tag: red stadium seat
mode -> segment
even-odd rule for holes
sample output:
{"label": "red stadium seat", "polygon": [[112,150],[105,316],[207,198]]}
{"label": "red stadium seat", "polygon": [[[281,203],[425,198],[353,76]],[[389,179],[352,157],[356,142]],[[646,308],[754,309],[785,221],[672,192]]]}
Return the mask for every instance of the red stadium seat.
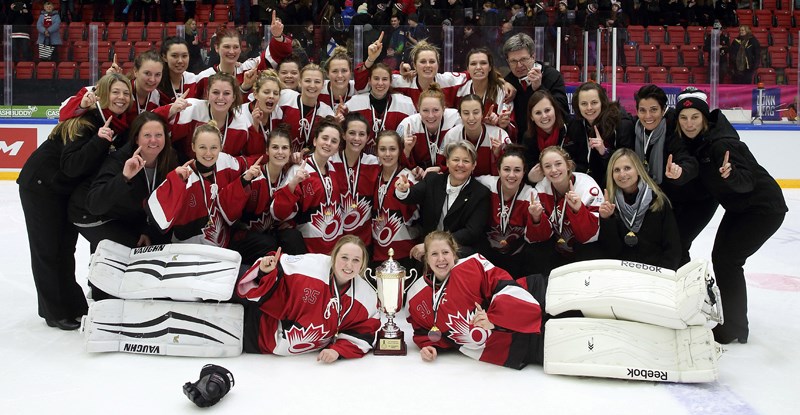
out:
{"label": "red stadium seat", "polygon": [[795,69],[791,70],[787,70],[785,73],[785,80],[787,85],[792,86],[797,86],[798,82],[798,75]]}
{"label": "red stadium seat", "polygon": [[135,67],[134,62],[127,62],[123,64],[122,67],[123,74],[129,74],[133,73]]}
{"label": "red stadium seat", "polygon": [[140,41],[144,39],[145,26],[144,26],[143,22],[129,22],[127,26],[126,33],[126,40],[131,42],[135,42]]}
{"label": "red stadium seat", "polygon": [[87,4],[82,4],[80,8],[79,12],[81,15],[81,20],[86,23],[88,24],[88,23],[92,22],[93,17],[94,13],[93,4],[87,2]]}
{"label": "red stadium seat", "polygon": [[681,45],[681,53],[683,65],[690,68],[699,67],[703,66],[701,60],[701,54],[698,46],[694,45]]}
{"label": "red stadium seat", "polygon": [[106,40],[112,43],[116,43],[116,42],[124,40],[125,24],[121,22],[109,22],[107,29],[107,33]]}
{"label": "red stadium seat", "polygon": [[83,61],[79,63],[78,68],[78,78],[84,80],[90,80],[91,78],[91,67],[90,62],[86,61]]}
{"label": "red stadium seat", "polygon": [[628,41],[636,43],[638,45],[642,45],[646,44],[646,30],[644,26],[635,25],[631,25],[627,27],[628,37]]}
{"label": "red stadium seat", "polygon": [[[768,10],[780,10],[782,7],[782,3],[784,3],[780,0],[761,0],[761,4],[763,9]],[[792,0],[786,0],[787,3],[791,1]]]}
{"label": "red stadium seat", "polygon": [[196,7],[196,11],[195,16],[198,23],[203,22],[201,23],[206,23],[211,21],[210,17],[212,13],[212,6],[209,4],[200,4],[199,1]]}
{"label": "red stadium seat", "polygon": [[[769,29],[766,27],[754,27],[751,28],[753,36],[757,39],[762,50],[769,46]],[[732,42],[734,38],[732,36],[731,40]]]}
{"label": "red stadium seat", "polygon": [[16,79],[24,80],[25,79],[33,79],[35,72],[35,64],[32,62],[19,62],[16,67]]}
{"label": "red stadium seat", "polygon": [[80,62],[89,60],[89,46],[88,42],[84,41],[78,41],[76,42],[71,42],[72,46],[72,56],[70,60]]}
{"label": "red stadium seat", "polygon": [[166,25],[166,36],[168,37],[172,37],[177,36],[177,26],[181,25],[181,26],[185,24],[181,21],[178,21],[174,22],[168,22]]}
{"label": "red stadium seat", "polygon": [[767,87],[769,86],[773,86],[777,84],[777,74],[773,68],[758,68],[756,71],[756,77],[757,81]]}
{"label": "red stadium seat", "polygon": [[776,27],[781,28],[785,28],[787,29],[792,27],[792,15],[790,11],[786,10],[774,10],[774,15]]}
{"label": "red stadium seat", "polygon": [[153,45],[151,42],[145,41],[139,41],[134,44],[134,56],[138,56],[143,53],[153,49]]}
{"label": "red stadium seat", "polygon": [[227,22],[231,19],[230,12],[230,7],[226,4],[216,4],[213,9],[212,21],[219,22]]}
{"label": "red stadium seat", "polygon": [[666,43],[666,31],[663,26],[651,26],[653,25],[647,27],[648,39],[648,44],[655,45],[661,45]]}
{"label": "red stadium seat", "polygon": [[667,26],[667,32],[669,39],[670,44],[679,46],[686,44],[686,30],[681,26]]}
{"label": "red stadium seat", "polygon": [[113,62],[104,62],[100,64],[99,69],[100,73],[104,75],[105,73],[106,75],[107,70],[112,67]]}
{"label": "red stadium seat", "polygon": [[567,65],[567,66],[561,65],[560,70],[565,82],[580,82],[580,70],[578,66],[571,66]]}
{"label": "red stadium seat", "polygon": [[735,13],[737,17],[739,25],[746,25],[753,26],[754,18],[753,9],[736,9]]}
{"label": "red stadium seat", "polygon": [[76,62],[60,62],[57,67],[57,78],[67,80],[75,79],[77,72],[78,67]]}
{"label": "red stadium seat", "polygon": [[690,82],[690,77],[691,73],[689,69],[685,67],[672,67],[669,71],[672,84],[681,84],[681,86],[687,86]]}
{"label": "red stadium seat", "polygon": [[[612,66],[607,66],[603,68],[603,75],[604,77],[603,82],[611,83],[613,74],[612,73]],[[620,83],[624,82],[624,72],[622,66],[616,66],[616,83]]]}
{"label": "red stadium seat", "polygon": [[97,26],[97,40],[100,41],[105,39],[106,33],[106,28],[105,23],[101,22],[92,22],[87,25],[86,34],[87,41],[90,41],[91,26]]}
{"label": "red stadium seat", "polygon": [[105,41],[98,41],[98,62],[103,62],[112,59],[112,46],[111,42]]}
{"label": "red stadium seat", "polygon": [[145,40],[154,43],[162,41],[164,37],[164,29],[165,25],[161,22],[151,22],[147,24],[146,32],[146,36]]}
{"label": "red stadium seat", "polygon": [[634,65],[638,64],[636,46],[632,45],[623,45],[623,51],[627,65]]}
{"label": "red stadium seat", "polygon": [[709,83],[707,70],[704,68],[698,68],[692,72],[692,82],[695,84],[707,84]]}
{"label": "red stadium seat", "polygon": [[659,49],[661,56],[661,65],[667,67],[678,66],[680,65],[679,56],[679,48],[675,45],[661,45]]}
{"label": "red stadium seat", "polygon": [[640,66],[628,66],[626,69],[627,83],[646,83],[646,72],[644,68]]}
{"label": "red stadium seat", "polygon": [[658,48],[654,45],[639,45],[639,62],[640,66],[649,67],[658,65]]}
{"label": "red stadium seat", "polygon": [[770,33],[771,45],[778,46],[787,46],[792,44],[792,39],[790,35],[789,30],[785,27],[776,27],[770,29]]}
{"label": "red stadium seat", "polygon": [[694,26],[687,26],[686,30],[688,38],[688,44],[693,45],[700,46],[704,44],[705,37],[706,31],[704,26]]}
{"label": "red stadium seat", "polygon": [[124,63],[132,60],[133,48],[132,43],[128,41],[119,41],[114,44],[114,53],[116,56],[117,61],[120,65]]}
{"label": "red stadium seat", "polygon": [[67,31],[67,39],[71,42],[80,41],[85,39],[85,31],[87,26],[84,22],[80,21],[78,22],[73,22],[69,23]]}
{"label": "red stadium seat", "polygon": [[789,67],[789,58],[788,54],[787,49],[781,46],[770,46],[768,49],[769,62],[771,67],[775,69],[784,69]]}
{"label": "red stadium seat", "polygon": [[765,28],[773,27],[773,14],[771,9],[764,9],[760,10],[755,10],[755,20],[756,26],[761,27],[767,27]]}
{"label": "red stadium seat", "polygon": [[648,79],[648,83],[659,84],[664,84],[668,83],[668,77],[669,73],[667,68],[658,66],[660,67],[650,67],[647,69]]}
{"label": "red stadium seat", "polygon": [[50,80],[55,78],[56,64],[53,62],[38,62],[36,70],[36,79],[43,80]]}

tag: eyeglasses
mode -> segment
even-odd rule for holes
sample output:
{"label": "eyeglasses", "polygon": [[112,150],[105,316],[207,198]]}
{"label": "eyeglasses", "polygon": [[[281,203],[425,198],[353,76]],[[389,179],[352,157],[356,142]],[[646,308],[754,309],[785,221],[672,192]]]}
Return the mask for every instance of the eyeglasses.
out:
{"label": "eyeglasses", "polygon": [[516,59],[509,60],[507,61],[510,67],[511,65],[512,67],[517,66],[520,64],[526,65],[530,63],[534,59],[531,57],[526,57],[528,58]]}

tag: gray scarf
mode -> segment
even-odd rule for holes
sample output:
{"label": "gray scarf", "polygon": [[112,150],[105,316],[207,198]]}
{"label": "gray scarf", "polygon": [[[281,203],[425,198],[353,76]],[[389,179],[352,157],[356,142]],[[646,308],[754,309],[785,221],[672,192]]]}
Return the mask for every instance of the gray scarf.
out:
{"label": "gray scarf", "polygon": [[[661,184],[665,173],[664,158],[664,147],[666,128],[666,121],[663,117],[658,126],[650,133],[648,143],[648,136],[642,123],[637,120],[635,127],[635,133],[636,137],[635,146],[635,150],[638,156],[644,161],[649,174],[657,184]],[[648,146],[652,146],[649,157],[645,158]]]}
{"label": "gray scarf", "polygon": [[643,222],[646,212],[649,210],[650,204],[653,199],[653,192],[643,179],[640,178],[637,185],[638,191],[635,202],[631,205],[626,202],[624,196],[623,190],[618,187],[615,194],[616,206],[620,214],[623,223],[629,230],[635,233],[639,232]]}

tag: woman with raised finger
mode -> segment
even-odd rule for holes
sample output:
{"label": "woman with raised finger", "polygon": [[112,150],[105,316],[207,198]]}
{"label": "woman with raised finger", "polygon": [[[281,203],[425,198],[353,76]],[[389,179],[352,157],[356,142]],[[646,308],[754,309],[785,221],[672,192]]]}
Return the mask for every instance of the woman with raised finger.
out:
{"label": "woman with raised finger", "polygon": [[186,40],[178,37],[171,37],[164,40],[162,44],[160,52],[162,58],[166,64],[167,69],[162,77],[159,90],[174,102],[176,98],[193,89],[197,81],[197,75],[187,70],[189,66],[190,58],[189,45]]}
{"label": "woman with raised finger", "polygon": [[761,166],[719,109],[709,112],[705,94],[691,86],[678,95],[678,132],[699,164],[699,178],[704,187],[725,210],[715,237],[713,249],[711,254],[714,271],[723,301],[724,324],[713,328],[715,341],[725,344],[735,341],[746,344],[749,334],[749,324],[747,314],[747,294],[743,267],[747,259],[756,253],[780,227],[788,210],[782,191],[775,179]]}
{"label": "woman with raised finger", "polygon": [[473,359],[521,370],[527,363],[543,363],[530,358],[536,335],[541,332],[542,310],[533,295],[518,285],[508,273],[477,254],[460,259],[458,244],[449,232],[435,231],[426,236],[424,244],[425,266],[424,276],[416,280],[408,289],[408,320],[414,330],[413,342],[420,348],[421,359],[428,362],[434,362],[440,352],[456,349]]}
{"label": "woman with raised finger", "polygon": [[323,85],[323,92],[320,93],[319,100],[334,108],[340,103],[347,100],[356,94],[355,83],[352,79],[352,58],[349,56],[346,48],[338,45],[332,52],[328,60],[324,63],[323,68],[326,72],[327,79]]}
{"label": "woman with raised finger", "polygon": [[487,117],[487,123],[498,126],[507,132],[512,142],[517,142],[517,130],[514,124],[513,110],[513,101],[509,104],[504,104],[506,96],[503,86],[504,81],[499,73],[495,70],[493,62],[493,54],[486,47],[469,50],[466,60],[467,71],[471,77],[456,93],[458,98],[473,94],[481,96],[484,112]]}
{"label": "woman with raised finger", "polygon": [[101,78],[96,89],[99,96],[99,105],[75,117],[59,122],[42,145],[37,148],[26,161],[17,180],[28,236],[31,253],[31,269],[37,292],[39,316],[43,318],[49,326],[72,331],[81,326],[76,320],[87,312],[86,298],[82,288],[75,280],[75,261],[74,256],[78,235],[77,229],[68,215],[70,197],[80,183],[92,174],[94,170],[80,172],[76,169],[66,170],[60,167],[65,147],[78,140],[98,150],[91,170],[99,167],[106,155],[113,139],[112,121],[116,115],[124,114],[130,104],[130,82],[122,76],[114,74]]}
{"label": "woman with raised finger", "polygon": [[487,124],[484,120],[484,112],[480,97],[473,94],[462,98],[458,108],[462,122],[448,131],[443,140],[442,146],[445,146],[450,143],[463,140],[468,141],[474,146],[477,152],[475,171],[476,176],[492,174],[497,174],[496,167],[496,161],[501,155],[505,146],[511,143],[506,131],[497,126]]}
{"label": "woman with raised finger", "polygon": [[363,278],[369,259],[367,249],[363,242],[353,234],[338,239],[328,254],[281,255],[281,248],[258,260],[239,280],[235,288],[237,296],[249,300],[244,322],[244,351],[248,353],[274,354],[280,356],[292,356],[307,353],[317,353],[317,361],[327,364],[343,359],[361,358],[371,350],[380,322],[375,291]]}

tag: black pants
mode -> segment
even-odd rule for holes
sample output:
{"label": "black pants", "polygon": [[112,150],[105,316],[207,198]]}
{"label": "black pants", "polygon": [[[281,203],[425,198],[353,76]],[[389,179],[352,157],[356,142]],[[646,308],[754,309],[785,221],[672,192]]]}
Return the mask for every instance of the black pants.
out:
{"label": "black pants", "polygon": [[80,317],[88,311],[85,295],[81,287],[75,280],[75,251],[78,235],[76,228],[67,218],[68,197],[48,193],[45,189],[41,192],[20,188],[20,198],[25,218],[31,255],[31,267],[38,298],[38,315],[46,319],[55,320]]}
{"label": "black pants", "polygon": [[715,199],[710,198],[708,199],[689,202],[677,203],[673,205],[674,214],[678,229],[681,245],[681,259],[679,265],[684,265],[690,261],[690,250],[692,243],[708,224],[712,219],[719,205]]}
{"label": "black pants", "polygon": [[722,334],[731,338],[746,338],[749,333],[748,329],[746,284],[743,267],[747,259],[757,251],[779,228],[785,217],[785,213],[762,214],[750,212],[743,213],[725,212],[716,235],[712,255],[713,268],[722,299],[724,318],[724,326],[715,331],[715,336]]}

